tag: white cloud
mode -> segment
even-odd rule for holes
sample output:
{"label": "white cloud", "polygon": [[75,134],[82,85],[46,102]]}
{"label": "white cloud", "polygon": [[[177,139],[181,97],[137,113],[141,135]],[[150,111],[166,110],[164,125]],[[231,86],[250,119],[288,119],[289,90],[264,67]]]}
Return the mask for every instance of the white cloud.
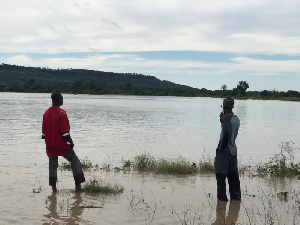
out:
{"label": "white cloud", "polygon": [[282,61],[278,60],[269,60],[257,59],[242,57],[232,58],[232,64],[229,64],[221,70],[218,72],[221,74],[239,73],[243,73],[248,75],[263,76],[270,76],[288,74],[300,74],[300,60],[286,60]]}
{"label": "white cloud", "polygon": [[[292,60],[287,61],[265,60],[247,57],[252,54],[279,55],[300,55],[300,1],[296,0],[234,0],[230,1],[218,0],[211,1],[203,0],[157,0],[147,1],[135,0],[95,1],[90,0],[80,1],[66,0],[62,1],[54,0],[34,0],[28,1],[12,0],[0,2],[0,52],[5,53],[11,53],[19,56],[11,58],[5,57],[1,62],[15,64],[55,68],[73,68],[92,69],[117,72],[130,72],[147,74],[162,77],[204,77],[208,79],[215,76],[222,77],[229,75],[239,78],[237,74],[241,74],[261,76],[284,74],[291,74],[295,78],[299,73],[298,61]],[[239,58],[235,58],[231,61],[215,62],[206,62],[194,60],[152,60],[126,53],[130,52],[153,51],[197,51],[238,53]],[[81,58],[30,58],[28,53],[75,53],[90,52],[95,55]],[[124,54],[100,55],[96,54],[102,52],[124,52]]]}
{"label": "white cloud", "polygon": [[226,74],[244,73],[248,75],[255,75],[266,76],[288,73],[300,74],[300,60],[286,60],[282,61],[278,60],[267,60],[242,57],[232,58],[230,62],[206,62],[194,60],[156,60],[143,58],[134,54],[107,54],[103,55],[99,54],[90,55],[84,58],[55,58],[33,59],[27,56],[21,54],[12,57],[5,60],[5,63],[29,66],[34,66],[43,67],[46,65],[51,68],[68,68],[79,69],[84,68],[94,70],[121,72],[129,72],[146,74],[151,75],[172,74],[183,74],[198,75],[208,70],[215,74],[223,75]]}
{"label": "white cloud", "polygon": [[49,0],[41,1],[33,0],[29,1],[14,0],[0,4],[0,28],[3,34],[0,38],[2,52],[22,52],[51,53],[93,51],[126,51],[146,51],[179,50],[249,52],[276,54],[300,54],[299,36],[300,30],[299,25],[300,4],[296,1],[265,1],[257,0],[253,1],[241,0],[228,1],[218,0],[214,1],[192,0],[183,1],[179,0],[154,0],[150,2],[137,0],[120,1],[93,1],[89,0],[82,2]]}

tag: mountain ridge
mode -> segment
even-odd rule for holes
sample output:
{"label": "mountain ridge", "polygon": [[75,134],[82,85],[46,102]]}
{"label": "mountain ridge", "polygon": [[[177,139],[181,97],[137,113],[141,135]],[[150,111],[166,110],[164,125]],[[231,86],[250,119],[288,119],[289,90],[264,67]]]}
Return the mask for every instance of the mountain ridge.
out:
{"label": "mountain ridge", "polygon": [[159,79],[154,76],[132,73],[123,73],[107,72],[95,70],[79,69],[55,69],[36,67],[30,67],[6,64],[2,63],[0,66],[0,92],[5,90],[9,91],[17,89],[16,91],[34,92],[47,91],[53,91],[56,89],[63,89],[67,92],[89,93],[102,94],[116,93],[117,94],[137,94],[144,89],[144,91],[153,92],[160,92],[157,94],[165,95],[169,95],[169,92],[177,92],[182,93],[174,95],[180,95],[187,92],[190,94],[194,95],[201,90],[185,85],[177,84],[173,82]]}

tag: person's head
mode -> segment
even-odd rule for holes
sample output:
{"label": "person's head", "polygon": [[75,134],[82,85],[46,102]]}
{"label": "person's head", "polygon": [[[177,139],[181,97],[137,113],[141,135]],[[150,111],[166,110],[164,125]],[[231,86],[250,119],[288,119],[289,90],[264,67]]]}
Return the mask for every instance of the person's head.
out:
{"label": "person's head", "polygon": [[229,112],[232,112],[232,110],[234,107],[234,98],[232,97],[228,97],[224,99],[223,102],[223,110],[225,114]]}
{"label": "person's head", "polygon": [[63,96],[59,93],[52,93],[51,97],[52,101],[52,105],[58,107],[63,105]]}

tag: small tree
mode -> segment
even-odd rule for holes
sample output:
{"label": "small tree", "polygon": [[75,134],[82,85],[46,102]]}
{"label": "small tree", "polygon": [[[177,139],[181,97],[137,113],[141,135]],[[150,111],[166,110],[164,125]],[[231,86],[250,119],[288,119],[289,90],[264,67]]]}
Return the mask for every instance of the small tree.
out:
{"label": "small tree", "polygon": [[236,88],[233,89],[233,93],[234,95],[245,96],[246,91],[249,87],[249,83],[248,85],[247,81],[239,81],[239,82]]}
{"label": "small tree", "polygon": [[226,91],[227,91],[227,87],[224,83],[221,87],[221,90]]}

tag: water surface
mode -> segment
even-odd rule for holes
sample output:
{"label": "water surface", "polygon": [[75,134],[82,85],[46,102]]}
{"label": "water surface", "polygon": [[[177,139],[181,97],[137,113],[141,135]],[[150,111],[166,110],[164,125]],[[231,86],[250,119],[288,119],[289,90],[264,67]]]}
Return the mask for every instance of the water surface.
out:
{"label": "water surface", "polygon": [[[44,112],[51,104],[50,94],[0,93],[0,180],[0,197],[1,205],[0,224],[39,224],[181,224],[183,220],[207,224],[223,224],[218,220],[220,211],[231,220],[236,220],[242,224],[268,224],[267,218],[276,220],[274,224],[292,224],[299,219],[299,179],[278,179],[272,180],[257,178],[241,177],[243,202],[239,205],[230,202],[224,205],[218,205],[215,190],[216,181],[213,175],[205,176],[168,176],[148,174],[120,173],[98,171],[86,172],[87,179],[97,179],[124,185],[124,193],[116,196],[93,196],[86,194],[77,195],[73,191],[73,178],[69,171],[58,172],[58,194],[53,195],[48,185],[48,161],[45,151],[44,141],[40,139],[42,118]],[[190,161],[199,161],[205,154],[213,158],[218,141],[220,130],[219,114],[221,110],[222,99],[206,98],[158,97],[130,96],[98,96],[65,94],[63,108],[68,112],[71,128],[71,134],[75,144],[75,150],[80,159],[87,157],[93,164],[119,166],[126,160],[147,152],[158,158],[175,158],[181,156]],[[236,101],[234,112],[242,121],[237,141],[238,149],[238,157],[241,164],[253,164],[261,161],[265,162],[280,150],[280,142],[293,141],[296,147],[300,145],[298,137],[300,103],[293,102],[248,100]],[[277,195],[282,192],[290,193],[285,199]],[[295,161],[300,161],[299,151],[295,151]],[[95,209],[83,208],[90,205],[104,207]],[[60,158],[60,163],[65,160]]]}

